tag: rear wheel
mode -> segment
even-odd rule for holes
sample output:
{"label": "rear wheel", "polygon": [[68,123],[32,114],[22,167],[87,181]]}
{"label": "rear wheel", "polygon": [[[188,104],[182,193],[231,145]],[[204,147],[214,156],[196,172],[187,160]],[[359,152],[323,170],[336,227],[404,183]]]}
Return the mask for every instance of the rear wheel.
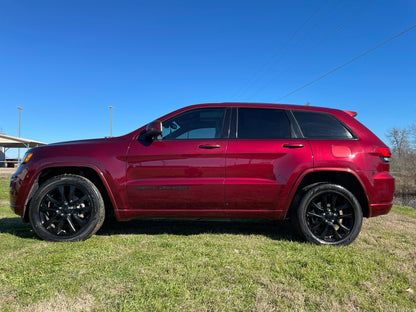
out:
{"label": "rear wheel", "polygon": [[321,245],[347,245],[353,242],[358,235],[361,229],[363,216],[361,207],[355,196],[349,191],[341,186],[332,184],[320,184],[308,190],[301,199],[294,217],[296,227],[304,238],[310,242]]}
{"label": "rear wheel", "polygon": [[105,215],[105,209],[102,197],[96,186],[90,181],[83,177],[75,175],[64,175],[52,178],[41,185],[33,197],[29,209],[29,217],[32,227],[38,236],[46,240],[58,242],[65,241],[77,241],[84,240],[96,233],[103,223]]}

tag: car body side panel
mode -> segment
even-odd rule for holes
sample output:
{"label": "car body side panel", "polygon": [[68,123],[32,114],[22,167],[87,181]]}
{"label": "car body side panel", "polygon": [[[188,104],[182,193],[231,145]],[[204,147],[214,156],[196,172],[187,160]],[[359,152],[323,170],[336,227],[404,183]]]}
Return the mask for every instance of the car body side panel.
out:
{"label": "car body side panel", "polygon": [[[369,217],[387,213],[391,210],[394,193],[394,179],[388,171],[388,163],[383,163],[377,153],[374,153],[374,149],[372,144],[365,143],[361,140],[309,140],[314,156],[314,166],[316,170],[322,170],[322,168],[338,168],[338,172],[346,169],[353,173],[360,181],[365,191],[369,207]],[[350,152],[342,154],[335,152],[341,150]],[[373,144],[381,145],[376,139]],[[364,168],[368,170],[361,170]]]}
{"label": "car body side panel", "polygon": [[224,139],[195,139],[191,140],[154,141],[150,144],[144,144],[138,141],[131,144],[128,155],[127,174],[127,192],[129,200],[129,208],[134,209],[224,209],[225,152],[227,148],[228,140]]}
{"label": "car body side panel", "polygon": [[[30,199],[28,194],[33,195],[33,189],[37,187],[36,182],[40,175],[45,170],[57,170],[60,168],[88,168],[94,170],[101,180],[107,191],[115,211],[119,208],[128,206],[125,189],[125,183],[126,153],[129,140],[125,138],[119,140],[115,139],[109,140],[105,143],[99,139],[99,143],[92,140],[81,144],[69,143],[63,143],[36,148],[36,151],[30,161],[30,166],[25,164],[21,165],[12,177],[12,182],[13,186],[10,190],[10,196],[11,208],[19,215],[23,216],[28,202]],[[111,153],[107,153],[111,145]]]}
{"label": "car body side panel", "polygon": [[226,162],[225,199],[227,209],[266,210],[268,209],[280,211],[284,210],[284,204],[291,187],[295,182],[298,176],[306,169],[313,167],[313,161],[311,151],[307,141],[300,139],[281,139],[276,140],[230,140],[227,153]]}

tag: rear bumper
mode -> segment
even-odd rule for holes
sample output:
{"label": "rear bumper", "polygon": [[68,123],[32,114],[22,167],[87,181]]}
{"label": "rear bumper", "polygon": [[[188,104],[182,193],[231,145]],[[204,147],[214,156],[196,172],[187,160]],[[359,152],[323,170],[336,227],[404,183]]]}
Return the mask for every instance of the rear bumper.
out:
{"label": "rear bumper", "polygon": [[373,217],[381,215],[386,214],[391,210],[393,204],[391,202],[387,203],[383,203],[373,204],[370,205],[369,217]]}
{"label": "rear bumper", "polygon": [[377,174],[372,178],[373,184],[372,189],[372,193],[370,197],[369,208],[369,217],[374,217],[380,215],[387,214],[391,209],[394,195],[395,185],[395,181],[393,176],[388,172],[382,172]]}

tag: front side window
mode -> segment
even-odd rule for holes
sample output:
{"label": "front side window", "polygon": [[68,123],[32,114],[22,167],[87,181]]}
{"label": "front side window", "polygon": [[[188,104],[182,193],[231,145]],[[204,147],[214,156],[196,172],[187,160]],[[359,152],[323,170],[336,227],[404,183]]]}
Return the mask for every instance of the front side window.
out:
{"label": "front side window", "polygon": [[210,139],[221,138],[225,119],[225,108],[207,108],[203,109],[197,109],[186,112],[167,120],[162,123],[162,139],[166,140],[203,139]]}
{"label": "front side window", "polygon": [[317,139],[352,139],[355,137],[353,135],[337,118],[330,114],[317,112],[303,111],[298,111],[294,110],[293,113],[301,129],[303,134],[306,138]]}
{"label": "front side window", "polygon": [[291,138],[290,123],[285,111],[277,109],[246,108],[239,108],[238,113],[237,137],[240,139],[284,139]]}

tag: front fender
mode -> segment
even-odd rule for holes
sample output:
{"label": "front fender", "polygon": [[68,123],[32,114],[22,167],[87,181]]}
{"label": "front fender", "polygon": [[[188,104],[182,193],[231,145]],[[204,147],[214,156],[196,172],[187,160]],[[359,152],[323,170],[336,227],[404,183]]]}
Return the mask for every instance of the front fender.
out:
{"label": "front fender", "polygon": [[[96,185],[101,191],[105,191],[116,213],[119,207],[123,207],[123,200],[121,192],[115,192],[112,190],[117,190],[118,186],[108,171],[98,164],[91,161],[89,162],[76,162],[73,158],[71,162],[51,162],[38,166],[32,166],[33,169],[23,168],[12,177],[12,183],[23,186],[21,189],[16,189],[17,194],[16,199],[13,204],[11,195],[11,206],[14,211],[26,219],[27,209],[31,199],[41,184],[54,176],[66,174],[78,174],[90,179],[96,184],[98,178],[101,185]],[[24,188],[25,185],[29,185],[29,188]]]}

